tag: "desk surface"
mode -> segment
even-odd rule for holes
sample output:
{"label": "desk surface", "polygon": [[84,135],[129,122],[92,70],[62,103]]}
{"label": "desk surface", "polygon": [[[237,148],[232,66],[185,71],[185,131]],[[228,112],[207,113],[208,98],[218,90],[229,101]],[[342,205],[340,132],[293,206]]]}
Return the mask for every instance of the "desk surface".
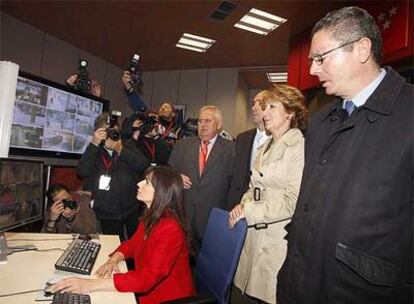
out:
{"label": "desk surface", "polygon": [[[68,277],[72,276],[89,277],[72,273],[56,271],[54,265],[63,252],[62,250],[53,250],[49,251],[35,251],[17,252],[9,255],[7,264],[0,264],[0,294],[4,294],[13,293],[21,291],[32,290],[43,288],[47,280],[53,277]],[[51,234],[29,233],[6,233],[6,238],[9,246],[16,246],[26,244],[34,244],[39,250],[57,248],[66,249],[68,245],[72,240],[72,235],[68,234]],[[133,293],[106,292],[94,292],[90,294],[92,304],[109,303],[136,304],[135,298]],[[118,236],[100,235],[101,248],[94,266],[91,277],[98,267],[104,263],[107,259],[109,254],[119,245],[119,240]],[[8,297],[0,298],[1,304],[7,304],[34,303],[39,293],[33,293]],[[127,272],[125,262],[119,264],[121,272]],[[35,302],[38,303],[51,303],[49,302]]]}

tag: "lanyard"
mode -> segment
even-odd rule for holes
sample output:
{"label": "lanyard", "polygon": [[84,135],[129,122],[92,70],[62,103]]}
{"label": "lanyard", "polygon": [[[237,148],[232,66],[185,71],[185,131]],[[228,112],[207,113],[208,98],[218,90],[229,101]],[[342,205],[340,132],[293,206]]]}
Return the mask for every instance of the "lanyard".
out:
{"label": "lanyard", "polygon": [[105,154],[102,155],[102,160],[105,168],[108,173],[111,169],[112,165],[112,159],[109,159],[107,155]]}
{"label": "lanyard", "polygon": [[164,132],[162,136],[163,139],[167,137],[168,136],[170,132],[173,127],[173,121],[171,121],[169,125]]}
{"label": "lanyard", "polygon": [[156,150],[155,143],[148,143],[148,141],[144,139],[144,145],[146,146],[147,150],[150,154],[152,162],[153,161],[155,161],[155,152]]}

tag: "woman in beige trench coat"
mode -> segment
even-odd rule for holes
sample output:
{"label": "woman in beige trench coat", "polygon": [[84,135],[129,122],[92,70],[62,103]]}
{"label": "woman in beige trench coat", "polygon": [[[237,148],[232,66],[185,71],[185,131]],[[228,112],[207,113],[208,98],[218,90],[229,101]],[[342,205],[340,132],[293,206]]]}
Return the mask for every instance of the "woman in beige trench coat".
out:
{"label": "woman in beige trench coat", "polygon": [[244,195],[241,202],[230,212],[229,223],[231,228],[240,218],[245,218],[249,227],[234,280],[235,290],[232,294],[232,303],[276,303],[276,277],[286,255],[286,243],[284,226],[289,223],[295,208],[301,180],[304,163],[304,138],[299,128],[304,127],[305,117],[304,97],[296,88],[286,85],[276,85],[264,92],[263,99],[263,118],[266,129],[272,136],[261,148],[255,161],[248,190]]}

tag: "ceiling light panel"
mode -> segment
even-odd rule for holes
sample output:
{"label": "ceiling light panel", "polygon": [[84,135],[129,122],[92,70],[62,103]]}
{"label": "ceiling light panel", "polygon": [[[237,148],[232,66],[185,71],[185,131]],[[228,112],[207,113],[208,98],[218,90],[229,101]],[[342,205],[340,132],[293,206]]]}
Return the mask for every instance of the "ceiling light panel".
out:
{"label": "ceiling light panel", "polygon": [[287,19],[253,8],[237,22],[234,26],[236,27],[262,35],[266,35],[287,21]]}
{"label": "ceiling light panel", "polygon": [[204,52],[212,46],[216,41],[212,39],[187,33],[184,33],[178,42],[177,41],[176,47],[177,47],[198,52]]}
{"label": "ceiling light panel", "polygon": [[269,82],[274,83],[283,83],[287,82],[287,72],[275,72],[277,73],[271,72],[273,73],[267,73],[267,75]]}

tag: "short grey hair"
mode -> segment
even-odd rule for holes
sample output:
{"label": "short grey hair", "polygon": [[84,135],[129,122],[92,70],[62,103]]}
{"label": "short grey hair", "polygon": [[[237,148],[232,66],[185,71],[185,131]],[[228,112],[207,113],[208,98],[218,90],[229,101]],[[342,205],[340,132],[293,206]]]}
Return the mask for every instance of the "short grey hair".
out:
{"label": "short grey hair", "polygon": [[216,106],[212,105],[206,105],[201,108],[199,112],[200,113],[204,111],[213,111],[216,118],[221,124],[223,120],[222,117],[222,113],[220,109]]}
{"label": "short grey hair", "polygon": [[[358,40],[358,39],[369,38],[372,44],[371,52],[376,63],[380,64],[382,57],[382,40],[381,33],[373,17],[365,10],[355,6],[350,7],[346,7],[327,13],[323,18],[316,23],[312,31],[312,36],[319,31],[324,30],[330,33],[334,39],[342,43],[345,43]],[[353,51],[353,44],[344,47],[344,50],[349,51]]]}

